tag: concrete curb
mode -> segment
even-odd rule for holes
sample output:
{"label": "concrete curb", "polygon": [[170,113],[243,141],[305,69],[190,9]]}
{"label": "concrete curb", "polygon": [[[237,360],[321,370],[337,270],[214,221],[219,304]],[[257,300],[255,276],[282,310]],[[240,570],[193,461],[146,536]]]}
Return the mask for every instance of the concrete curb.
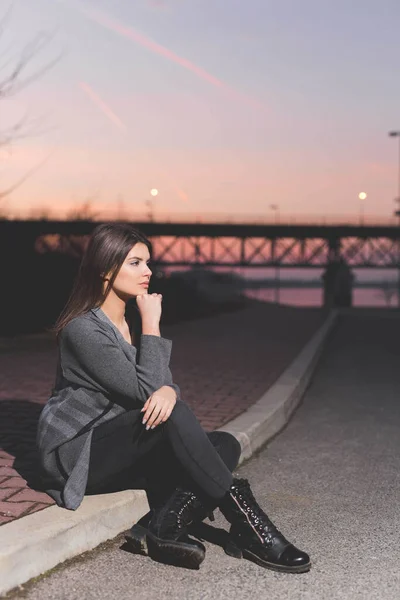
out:
{"label": "concrete curb", "polygon": [[0,591],[1,597],[6,592],[36,576],[40,575],[60,563],[95,547],[101,543],[116,536],[122,531],[128,529],[148,511],[147,497],[143,490],[126,490],[122,492],[85,497],[78,510],[70,511],[55,505],[2,526],[0,530]]}
{"label": "concrete curb", "polygon": [[291,415],[300,402],[310,381],[329,334],[337,321],[338,311],[332,311],[325,322],[309,341],[296,358],[260,399],[242,414],[219,429],[233,434],[241,444],[242,450],[239,464],[248,459],[261,447],[281,430],[288,422]]}
{"label": "concrete curb", "polygon": [[[1,596],[12,589],[45,572],[66,560],[89,550],[127,530],[149,510],[145,492],[141,490],[126,490],[118,493],[86,496],[77,511],[70,511],[55,505],[0,527],[0,592]],[[334,310],[296,358],[275,383],[258,401],[242,414],[219,429],[230,432],[240,441],[242,448],[241,463],[251,457],[253,453],[268,441],[282,429],[299,403],[311,378],[328,336],[335,324],[338,313]]]}

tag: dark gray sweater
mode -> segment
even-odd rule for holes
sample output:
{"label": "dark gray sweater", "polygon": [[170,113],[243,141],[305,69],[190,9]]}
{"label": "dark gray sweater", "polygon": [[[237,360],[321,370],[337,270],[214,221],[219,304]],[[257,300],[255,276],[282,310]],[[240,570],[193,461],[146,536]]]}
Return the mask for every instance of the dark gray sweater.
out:
{"label": "dark gray sweater", "polygon": [[[55,385],[39,419],[36,441],[39,452],[44,488],[59,506],[74,510],[78,508],[84,496],[87,481],[91,440],[93,428],[131,409],[141,407],[151,394],[164,385],[173,386],[180,400],[180,388],[173,382],[169,365],[172,341],[160,336],[141,334],[138,352],[135,346],[126,341],[118,329],[99,306],[70,321],[61,332],[59,338],[59,352]],[[62,474],[55,450],[63,445],[63,456],[67,456],[67,480]]]}

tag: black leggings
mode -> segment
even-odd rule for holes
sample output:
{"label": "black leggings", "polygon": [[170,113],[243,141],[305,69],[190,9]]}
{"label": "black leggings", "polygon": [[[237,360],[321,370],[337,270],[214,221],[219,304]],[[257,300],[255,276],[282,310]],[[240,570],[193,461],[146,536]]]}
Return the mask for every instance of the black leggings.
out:
{"label": "black leggings", "polygon": [[154,429],[146,430],[142,423],[143,413],[138,409],[134,409],[98,426],[93,430],[87,487],[86,493],[98,493],[139,486],[146,490],[150,506],[154,507],[162,504],[177,485],[182,485],[193,491],[209,506],[216,506],[223,497],[232,483],[232,473],[239,461],[241,448],[235,437],[227,432],[205,432],[194,414],[185,402],[178,400],[168,420]]}

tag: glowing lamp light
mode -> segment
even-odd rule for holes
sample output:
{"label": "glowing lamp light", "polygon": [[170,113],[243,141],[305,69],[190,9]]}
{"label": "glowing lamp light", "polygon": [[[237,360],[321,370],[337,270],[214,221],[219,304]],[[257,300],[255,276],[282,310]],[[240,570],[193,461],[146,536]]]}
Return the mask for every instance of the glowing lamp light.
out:
{"label": "glowing lamp light", "polygon": [[150,190],[150,194],[154,197],[158,195],[159,191],[158,193],[158,189],[154,188]]}
{"label": "glowing lamp light", "polygon": [[358,196],[360,200],[365,200],[367,198],[367,194],[364,192],[360,192]]}

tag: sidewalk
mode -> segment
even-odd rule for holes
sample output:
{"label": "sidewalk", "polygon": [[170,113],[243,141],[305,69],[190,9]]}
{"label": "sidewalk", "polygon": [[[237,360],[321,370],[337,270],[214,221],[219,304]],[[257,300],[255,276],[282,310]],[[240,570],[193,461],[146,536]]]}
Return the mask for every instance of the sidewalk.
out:
{"label": "sidewalk", "polygon": [[[239,464],[248,459],[286,425],[309,384],[327,339],[337,320],[337,311],[326,314],[319,310],[272,306],[251,301],[245,310],[162,328],[163,335],[174,339],[173,359],[171,366],[175,379],[207,430],[220,428],[233,434],[241,444],[242,451]],[[3,398],[0,402],[0,408],[3,412],[4,449],[11,465],[4,465],[4,478],[0,478],[0,488],[6,496],[4,503],[6,521],[0,528],[0,595],[22,584],[64,562],[94,548],[126,531],[149,510],[145,490],[128,489],[112,493],[85,496],[78,510],[69,511],[57,506],[44,493],[39,496],[35,490],[35,421],[46,399],[31,395],[31,403],[21,393],[7,394],[5,390],[24,390],[24,385],[40,394],[40,382],[53,382],[47,370],[54,355],[54,343],[43,335],[7,341],[8,353],[0,339],[0,366],[9,376],[7,389],[3,384]],[[8,371],[3,369],[8,360]]]}
{"label": "sidewalk", "polygon": [[[324,320],[324,313],[317,309],[303,309],[250,302],[248,308],[224,314],[162,327],[162,335],[174,340],[170,366],[174,380],[180,385],[182,396],[193,409],[206,430],[217,429],[246,410],[273,384]],[[0,353],[0,526],[51,506],[54,502],[47,494],[36,491],[37,481],[35,474],[36,451],[34,446],[37,419],[53,385],[56,362],[56,345],[47,333],[1,340]]]}

